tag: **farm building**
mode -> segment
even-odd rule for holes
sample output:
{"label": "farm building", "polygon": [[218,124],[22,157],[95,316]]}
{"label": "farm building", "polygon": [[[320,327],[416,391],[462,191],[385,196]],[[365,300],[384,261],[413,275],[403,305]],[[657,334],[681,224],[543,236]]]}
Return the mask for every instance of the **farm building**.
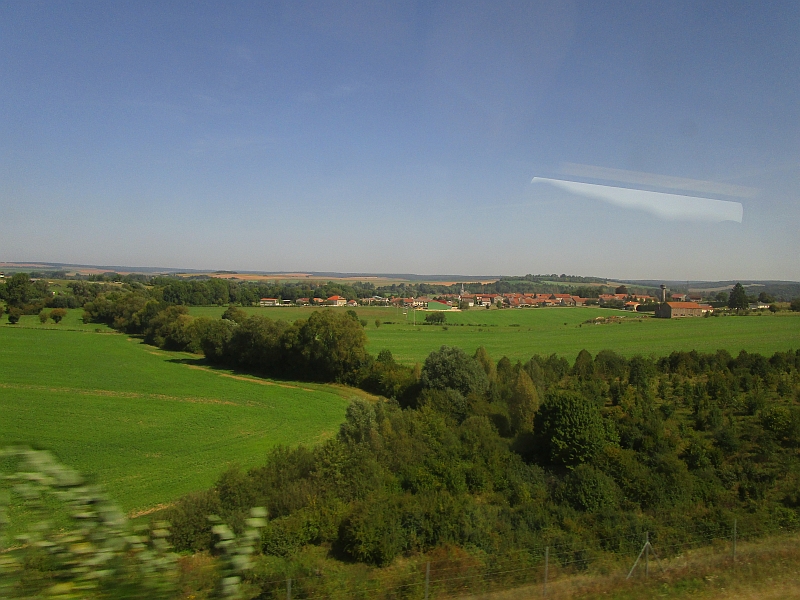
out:
{"label": "farm building", "polygon": [[346,298],[336,295],[334,295],[326,299],[326,304],[333,306],[345,306],[347,302]]}
{"label": "farm building", "polygon": [[691,316],[701,316],[707,311],[696,302],[666,302],[659,304],[655,312],[655,317],[662,318],[673,318]]}
{"label": "farm building", "polygon": [[259,305],[263,307],[271,306],[275,306],[279,304],[279,300],[274,298],[261,298],[259,302]]}

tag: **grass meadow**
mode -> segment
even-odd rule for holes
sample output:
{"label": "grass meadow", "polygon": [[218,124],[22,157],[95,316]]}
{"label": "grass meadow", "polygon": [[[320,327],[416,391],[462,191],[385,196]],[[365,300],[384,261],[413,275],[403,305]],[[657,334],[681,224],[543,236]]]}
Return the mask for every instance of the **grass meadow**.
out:
{"label": "grass meadow", "polygon": [[[355,310],[367,323],[368,348],[372,355],[385,348],[391,350],[397,360],[406,364],[423,361],[428,354],[443,345],[457,346],[472,354],[478,346],[484,346],[495,360],[505,355],[514,360],[527,360],[534,354],[559,354],[571,360],[584,348],[594,354],[604,349],[611,349],[627,356],[638,354],[661,356],[676,350],[708,352],[724,349],[734,354],[742,350],[770,355],[776,351],[800,348],[800,314],[786,312],[744,316],[723,316],[706,318],[658,319],[639,313],[593,307],[488,310],[478,309],[446,313],[447,323],[443,326],[421,325],[427,312],[419,311],[405,315],[393,307],[362,307]],[[291,321],[306,317],[318,307],[252,307],[248,312]],[[217,317],[226,309],[215,307],[193,307],[190,314]],[[618,316],[620,322],[601,324],[587,324],[591,319]],[[376,328],[375,319],[383,323]]]}
{"label": "grass meadow", "polygon": [[314,444],[334,434],[343,418],[351,391],[333,386],[268,381],[199,367],[194,355],[162,352],[121,334],[83,331],[76,321],[81,311],[74,311],[59,325],[41,326],[36,317],[22,319],[21,326],[0,325],[0,447],[20,443],[51,450],[64,462],[102,484],[113,499],[130,514],[167,502],[189,491],[208,487],[226,466],[236,463],[246,467],[262,463],[265,453],[276,445]]}

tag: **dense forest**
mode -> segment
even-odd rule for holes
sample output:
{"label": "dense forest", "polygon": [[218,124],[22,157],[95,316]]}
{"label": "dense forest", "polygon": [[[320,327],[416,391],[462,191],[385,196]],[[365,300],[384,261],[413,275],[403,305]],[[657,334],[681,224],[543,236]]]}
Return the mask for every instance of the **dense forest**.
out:
{"label": "dense forest", "polygon": [[[315,448],[278,449],[269,456],[264,466],[245,473],[235,469],[223,474],[213,489],[186,497],[169,511],[173,543],[180,549],[207,550],[212,536],[202,516],[210,512],[221,516],[235,528],[240,528],[250,506],[267,506],[270,520],[261,540],[263,553],[289,557],[307,545],[322,545],[341,558],[384,566],[400,555],[424,552],[449,544],[480,553],[501,554],[579,538],[592,541],[598,550],[609,549],[606,541],[649,530],[675,536],[664,523],[696,524],[695,532],[731,523],[733,519],[773,527],[794,527],[800,524],[800,352],[777,353],[773,356],[679,353],[657,360],[640,357],[626,359],[608,350],[594,357],[583,351],[573,365],[561,358],[533,356],[526,364],[491,360],[481,348],[471,358],[456,348],[444,347],[430,355],[392,398],[352,402],[337,438]],[[379,355],[380,374],[399,369],[387,351]]]}

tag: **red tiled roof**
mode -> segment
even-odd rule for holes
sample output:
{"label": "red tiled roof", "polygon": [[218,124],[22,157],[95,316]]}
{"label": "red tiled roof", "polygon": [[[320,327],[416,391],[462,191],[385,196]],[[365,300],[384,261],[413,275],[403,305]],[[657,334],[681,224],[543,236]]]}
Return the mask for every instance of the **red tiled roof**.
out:
{"label": "red tiled roof", "polygon": [[699,304],[695,302],[668,302],[667,304],[672,308],[697,308],[697,309],[701,308]]}

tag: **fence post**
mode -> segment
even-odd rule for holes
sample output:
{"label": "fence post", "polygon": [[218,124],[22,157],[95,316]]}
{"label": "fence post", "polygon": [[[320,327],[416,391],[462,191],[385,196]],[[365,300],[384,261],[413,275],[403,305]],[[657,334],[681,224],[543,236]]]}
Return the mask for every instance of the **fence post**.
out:
{"label": "fence post", "polygon": [[287,600],[291,600],[292,594],[291,589],[292,591],[292,582],[291,578],[287,578],[286,585],[286,598]]}
{"label": "fence post", "polygon": [[645,532],[645,579],[647,579],[649,575],[649,551],[650,547],[649,538],[649,532]]}
{"label": "fence post", "polygon": [[736,560],[736,556],[737,534],[737,519],[734,519],[733,529],[732,550],[732,554],[733,562],[737,561]]}
{"label": "fence post", "polygon": [[549,565],[549,545],[545,549],[545,554],[544,575],[543,592],[543,596],[546,596],[547,592],[548,575]]}
{"label": "fence post", "polygon": [[426,564],[425,585],[424,592],[424,596],[425,600],[428,600],[429,596],[430,573],[430,564],[429,560]]}

